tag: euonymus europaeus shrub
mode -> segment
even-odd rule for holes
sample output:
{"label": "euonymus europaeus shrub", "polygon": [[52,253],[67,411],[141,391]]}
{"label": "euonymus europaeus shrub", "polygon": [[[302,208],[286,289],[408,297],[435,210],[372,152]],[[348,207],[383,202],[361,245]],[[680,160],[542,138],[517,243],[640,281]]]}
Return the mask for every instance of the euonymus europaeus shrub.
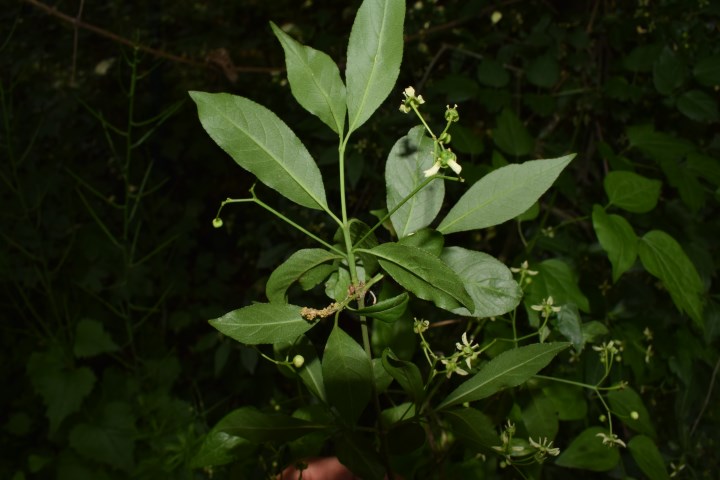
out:
{"label": "euonymus europaeus shrub", "polygon": [[[320,212],[337,228],[333,238],[325,238],[266,203],[253,186],[246,198],[227,198],[212,223],[222,228],[222,208],[234,202],[264,208],[317,243],[293,253],[268,277],[263,300],[210,321],[221,333],[257,350],[303,389],[292,402],[267,412],[247,405],[229,413],[208,432],[193,464],[207,468],[229,463],[244,454],[273,459],[264,466],[270,475],[285,465],[319,454],[336,456],[357,475],[370,479],[399,474],[406,478],[428,478],[448,469],[461,476],[508,467],[524,478],[538,478],[547,459],[562,467],[604,471],[621,465],[621,449],[626,449],[642,472],[654,479],[667,476],[648,413],[639,396],[612,369],[623,357],[623,342],[606,338],[608,330],[601,322],[580,320],[591,309],[568,264],[552,257],[534,265],[522,261],[510,268],[489,254],[453,245],[456,234],[491,228],[514,219],[533,218],[538,202],[575,155],[505,164],[465,188],[462,161],[452,149],[452,128],[462,117],[456,105],[446,105],[441,126],[428,120],[438,107],[428,104],[413,87],[396,88],[403,50],[404,1],[365,0],[358,11],[349,39],[344,80],[336,63],[326,54],[301,44],[273,24],[272,29],[284,49],[289,84],[296,100],[338,136],[339,200],[327,200],[323,173],[305,145],[275,113],[245,97],[191,91],[204,129],[221,148],[262,183],[297,205]],[[600,246],[609,254],[615,281],[640,259],[645,270],[662,281],[678,308],[701,325],[703,284],[678,242],[662,230],[649,229],[641,238],[613,207],[640,214],[653,208],[660,192],[657,183],[634,173],[618,171],[604,179],[609,203],[593,207],[592,222]],[[389,153],[385,167],[386,207],[371,222],[349,217],[345,156],[358,131],[390,95],[400,101],[399,114],[416,115],[420,123],[399,139]],[[508,109],[501,114],[495,142],[517,156],[529,153],[518,117]],[[538,373],[561,353],[571,362],[586,354],[593,356],[591,380],[545,376]],[[554,443],[558,425],[546,422],[552,415],[571,422],[586,418],[589,397],[603,413],[561,449]],[[510,408],[498,408],[509,388],[521,387],[543,391]],[[459,182],[465,190],[456,202],[445,202],[445,182]],[[434,333],[449,325],[462,327],[456,338]],[[620,425],[640,433],[627,442],[618,432]],[[319,304],[316,292],[322,291],[328,299]]]}

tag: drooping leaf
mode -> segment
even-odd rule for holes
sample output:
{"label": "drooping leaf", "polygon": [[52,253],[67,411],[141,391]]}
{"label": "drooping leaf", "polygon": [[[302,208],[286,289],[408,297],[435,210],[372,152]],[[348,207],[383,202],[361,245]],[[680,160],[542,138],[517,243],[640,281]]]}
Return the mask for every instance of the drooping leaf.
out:
{"label": "drooping leaf", "polygon": [[359,434],[354,432],[343,432],[336,439],[335,443],[337,456],[341,463],[349,468],[355,475],[366,480],[381,480],[385,478],[385,471],[380,456],[375,450],[370,442]]}
{"label": "drooping leaf", "polygon": [[521,164],[512,164],[499,168],[479,180],[462,196],[438,226],[438,231],[444,234],[484,228],[500,224],[527,211],[552,184],[575,155],[571,154],[560,158],[528,161]]}
{"label": "drooping leaf", "polygon": [[522,297],[522,291],[514,279],[511,271],[503,264],[493,257],[487,254],[458,247],[444,248],[441,258],[460,278],[463,282],[467,291],[475,304],[475,308],[472,312],[462,307],[452,311],[458,315],[478,317],[489,317],[502,315],[515,308],[519,303]]}
{"label": "drooping leaf", "polygon": [[211,325],[224,334],[242,343],[250,345],[275,343],[283,341],[292,341],[314,326],[315,324],[301,316],[301,307],[289,304],[257,303],[228,313],[219,318],[208,321]]}
{"label": "drooping leaf", "polygon": [[322,177],[317,165],[303,144],[284,122],[268,109],[246,98],[223,93],[190,92],[191,97],[197,105],[200,120],[204,128],[211,138],[243,168],[251,172],[263,183],[289,199],[303,206],[315,209],[327,209],[327,205]]}
{"label": "drooping leaf", "polygon": [[121,402],[109,402],[103,408],[103,416],[94,423],[81,423],[74,426],[70,432],[69,437],[70,446],[80,454],[89,459],[100,462],[121,470],[132,471],[134,464],[134,445],[137,434],[135,426],[135,417],[129,404]]}
{"label": "drooping leaf", "polygon": [[247,455],[256,448],[256,445],[246,439],[220,431],[215,427],[205,435],[198,451],[192,459],[190,463],[190,468],[199,468],[224,465],[232,462],[243,456]]}
{"label": "drooping leaf", "polygon": [[557,459],[555,463],[560,466],[571,468],[582,469],[599,472],[611,470],[617,465],[620,459],[620,455],[617,447],[608,447],[602,443],[602,438],[597,436],[599,434],[608,434],[607,430],[600,427],[591,427],[579,434],[561,454]]}
{"label": "drooping leaf", "polygon": [[654,480],[669,480],[670,476],[667,472],[663,458],[657,447],[652,439],[644,435],[637,435],[628,442],[628,448],[634,460],[647,477]]}
{"label": "drooping leaf", "polygon": [[394,297],[379,301],[375,304],[357,310],[358,314],[370,317],[385,322],[393,322],[399,319],[406,311],[409,301],[409,296],[406,291]]}
{"label": "drooping leaf", "polygon": [[568,341],[572,342],[573,346],[578,353],[583,350],[585,343],[582,327],[582,321],[577,307],[573,304],[567,304],[562,306],[560,310],[557,314],[557,329]]}
{"label": "drooping leaf", "polygon": [[505,108],[497,118],[497,127],[493,132],[493,139],[496,145],[504,152],[510,155],[519,156],[530,154],[534,147],[534,140],[520,120],[510,108]]}
{"label": "drooping leaf", "polygon": [[[418,126],[411,129],[407,135],[398,140],[391,150],[386,163],[385,178],[387,189],[387,205],[388,211],[392,210],[426,179],[424,172],[434,164],[433,151],[433,141],[425,135],[424,126]],[[391,217],[392,225],[400,239],[430,224],[441,209],[444,196],[444,183],[440,180],[434,180],[426,186],[400,207]]]}
{"label": "drooping leaf", "polygon": [[554,343],[534,344],[506,351],[491,360],[476,374],[464,382],[444,399],[437,409],[441,409],[466,402],[471,402],[485,398],[503,389],[518,386],[526,381],[550,363],[557,354],[572,344],[559,341]]}
{"label": "drooping leaf", "polygon": [[27,364],[27,372],[34,389],[42,397],[47,409],[46,414],[50,423],[50,434],[54,433],[67,416],[79,410],[84,399],[92,390],[96,381],[96,377],[88,367],[73,368],[67,361],[59,348],[53,347],[49,351],[41,353],[33,353],[30,357]]}
{"label": "drooping leaf", "polygon": [[312,343],[306,336],[302,336],[298,340],[291,342],[283,342],[274,344],[275,358],[282,361],[291,360],[297,355],[301,355],[305,361],[300,368],[286,366],[279,367],[282,372],[292,378],[296,373],[311,393],[324,402],[327,401],[322,373],[322,366],[315,347]]}
{"label": "drooping leaf", "polygon": [[118,350],[119,348],[110,335],[104,328],[101,322],[89,319],[82,319],[77,323],[73,352],[77,358],[89,357]]}
{"label": "drooping leaf", "polygon": [[442,417],[448,421],[453,427],[452,432],[457,436],[474,447],[480,449],[488,450],[493,447],[501,444],[499,437],[491,420],[487,415],[476,409],[470,408],[460,408],[442,412]]}
{"label": "drooping leaf", "polygon": [[694,321],[698,327],[703,328],[703,302],[701,296],[704,290],[704,285],[695,267],[676,240],[666,233],[658,230],[652,230],[639,239],[638,249],[641,262],[647,271],[661,280],[671,296],[678,309],[688,314]]}
{"label": "drooping leaf", "polygon": [[396,282],[422,299],[432,301],[440,308],[451,311],[463,305],[469,309],[474,309],[474,304],[471,298],[465,290],[463,283],[456,273],[435,256],[420,248],[394,243],[385,243],[367,251],[378,258],[381,266]]}
{"label": "drooping leaf", "polygon": [[346,72],[349,130],[348,134],[358,129],[372,114],[392,91],[398,76],[403,53],[403,28],[405,12],[405,0],[364,0],[358,11],[351,32],[348,46]]}
{"label": "drooping leaf", "polygon": [[633,266],[637,258],[637,237],[632,227],[626,219],[618,215],[608,215],[600,205],[593,206],[592,220],[594,229],[600,244],[607,253],[612,266],[613,278],[613,283],[617,281],[623,273]]}
{"label": "drooping leaf", "polygon": [[720,118],[720,114],[718,110],[718,105],[716,99],[712,97],[703,91],[699,90],[691,90],[681,95],[677,101],[677,107],[679,111],[692,120],[705,123],[712,123],[717,122]]}
{"label": "drooping leaf", "polygon": [[653,80],[656,90],[663,95],[669,95],[677,88],[681,86],[687,73],[687,69],[685,65],[675,52],[666,47],[660,55],[655,61],[653,65]]}
{"label": "drooping leaf", "polygon": [[293,95],[301,106],[311,113],[315,115],[336,133],[343,133],[346,114],[346,90],[338,68],[334,61],[324,53],[299,43],[270,21],[271,29],[281,43],[284,50],[289,84]]}
{"label": "drooping leaf", "polygon": [[[622,390],[614,390],[609,392],[607,396],[613,413],[626,425],[630,428],[638,432],[646,435],[652,438],[656,438],[656,433],[651,420],[650,414],[644,404],[640,395],[631,388],[628,387]],[[638,417],[634,419],[633,411]]]}
{"label": "drooping leaf", "polygon": [[422,376],[419,369],[414,363],[398,359],[389,348],[383,350],[382,359],[382,364],[386,371],[396,380],[403,390],[411,396],[417,405],[424,399],[424,392]]}
{"label": "drooping leaf", "polygon": [[302,249],[295,252],[282,264],[274,270],[268,279],[266,286],[266,295],[269,301],[273,303],[287,303],[287,290],[294,282],[298,281],[315,268],[321,265],[342,257],[337,254],[326,250],[312,248],[314,249]]}
{"label": "drooping leaf", "polygon": [[604,189],[611,203],[616,206],[625,210],[636,213],[645,213],[650,211],[655,208],[659,197],[662,184],[659,180],[649,179],[633,172],[625,171],[614,171],[608,173],[604,180]]}
{"label": "drooping leaf", "polygon": [[328,339],[322,361],[322,370],[328,402],[336,408],[345,422],[350,425],[354,424],[370,400],[374,378],[372,366],[369,359],[362,346],[336,325],[332,331]]}
{"label": "drooping leaf", "polygon": [[328,428],[325,424],[307,421],[281,414],[270,414],[262,412],[253,407],[241,407],[223,417],[213,429],[213,432],[223,432],[229,435],[242,438],[254,443],[273,442],[284,443],[311,433]]}

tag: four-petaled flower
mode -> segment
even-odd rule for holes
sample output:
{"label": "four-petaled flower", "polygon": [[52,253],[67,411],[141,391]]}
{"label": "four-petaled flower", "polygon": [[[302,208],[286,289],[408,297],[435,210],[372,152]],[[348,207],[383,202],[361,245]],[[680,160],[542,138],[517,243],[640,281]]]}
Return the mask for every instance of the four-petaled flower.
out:
{"label": "four-petaled flower", "polygon": [[477,350],[481,347],[478,345],[473,343],[467,339],[467,332],[464,332],[462,336],[462,343],[456,341],[456,347],[461,353],[465,357],[465,361],[467,365],[468,369],[472,368],[471,361],[476,359],[479,354]]}
{"label": "four-petaled flower", "polygon": [[442,168],[450,167],[458,176],[462,170],[462,168],[457,161],[457,156],[453,153],[451,149],[445,149],[436,158],[434,164],[428,169],[424,171],[424,176],[429,177],[438,173],[438,171]]}
{"label": "four-petaled flower", "polygon": [[530,309],[537,311],[542,312],[542,318],[548,318],[552,313],[556,313],[560,312],[561,308],[553,305],[554,301],[551,295],[545,299],[543,299],[540,305],[532,305]]}
{"label": "four-petaled flower", "polygon": [[426,103],[421,95],[416,95],[415,89],[411,86],[406,88],[403,92],[405,98],[401,104],[400,109],[403,113],[409,113],[414,107],[416,108],[420,105]]}
{"label": "four-petaled flower", "polygon": [[618,445],[623,447],[627,447],[624,441],[620,440],[616,434],[609,435],[604,433],[599,433],[595,435],[601,438],[603,444],[609,447],[614,447],[612,446]]}
{"label": "four-petaled flower", "polygon": [[447,378],[451,377],[452,373],[457,373],[458,375],[465,376],[469,374],[468,372],[459,366],[458,366],[456,358],[451,357],[447,359],[442,359],[441,362],[445,365]]}

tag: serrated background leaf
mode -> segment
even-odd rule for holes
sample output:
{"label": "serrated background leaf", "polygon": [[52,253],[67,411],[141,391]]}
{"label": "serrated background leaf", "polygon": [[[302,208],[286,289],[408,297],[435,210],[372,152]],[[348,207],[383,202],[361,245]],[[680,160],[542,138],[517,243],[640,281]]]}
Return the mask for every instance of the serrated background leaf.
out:
{"label": "serrated background leaf", "polygon": [[[434,162],[433,149],[433,141],[425,135],[425,130],[423,126],[416,126],[409,131],[407,135],[398,140],[391,150],[386,163],[385,178],[387,189],[387,207],[389,212],[394,208],[419,185],[426,179],[423,172],[431,167]],[[391,221],[399,238],[403,238],[430,224],[438,214],[442,205],[445,190],[443,180],[434,180],[410,199],[391,216]]]}
{"label": "serrated background leaf", "polygon": [[554,182],[562,171],[576,155],[572,154],[560,158],[528,161],[521,164],[512,164],[495,170],[478,181],[460,198],[437,228],[443,234],[479,229],[500,224],[527,211]]}
{"label": "serrated background leaf", "polygon": [[662,281],[679,310],[685,312],[691,317],[698,327],[703,328],[703,303],[701,295],[704,291],[704,285],[695,267],[676,240],[666,233],[658,230],[652,230],[639,239],[638,248],[640,258],[643,265],[647,271]]}
{"label": "serrated background leaf", "polygon": [[483,366],[479,372],[464,382],[444,399],[438,407],[440,409],[466,402],[470,402],[482,399],[492,395],[503,389],[518,386],[526,381],[550,363],[553,358],[564,349],[568,348],[572,344],[563,342],[532,344],[503,352]]}
{"label": "serrated background leaf", "polygon": [[483,317],[499,316],[512,310],[518,305],[522,297],[522,291],[515,280],[509,268],[493,257],[487,254],[458,247],[448,247],[443,250],[441,260],[454,270],[463,282],[475,305],[474,311],[471,312],[465,308],[456,309],[452,312],[462,316]]}
{"label": "serrated background leaf", "polygon": [[[365,0],[358,11],[351,32],[348,46],[346,72],[348,117],[349,117],[349,133],[359,129],[392,91],[398,76],[403,53],[403,28],[405,12],[405,0]],[[398,102],[402,99],[398,96]]]}
{"label": "serrated background leaf", "polygon": [[197,105],[199,117],[203,127],[213,140],[241,166],[252,173],[263,183],[294,202],[312,209],[328,209],[322,177],[317,165],[303,144],[284,122],[268,109],[246,98],[223,93],[190,92],[191,97]]}
{"label": "serrated background leaf", "polygon": [[307,320],[300,315],[302,307],[289,304],[279,304],[259,303],[232,311],[219,318],[209,321],[210,324],[222,333],[242,343],[250,345],[263,344],[271,344],[283,341],[292,341],[317,324]]}
{"label": "serrated background leaf", "polygon": [[270,21],[271,28],[284,49],[288,78],[293,95],[301,106],[316,116],[337,133],[343,133],[346,114],[346,90],[338,68],[334,61],[325,53],[299,43]]}

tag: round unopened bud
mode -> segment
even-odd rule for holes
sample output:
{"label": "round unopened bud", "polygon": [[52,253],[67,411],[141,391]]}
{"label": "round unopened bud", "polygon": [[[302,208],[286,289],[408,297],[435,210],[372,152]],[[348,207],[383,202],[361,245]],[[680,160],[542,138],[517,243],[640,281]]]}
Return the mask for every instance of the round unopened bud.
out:
{"label": "round unopened bud", "polygon": [[444,115],[446,121],[451,122],[458,122],[459,120],[459,114],[457,110],[457,105],[452,106],[451,108],[448,104]]}
{"label": "round unopened bud", "polygon": [[214,228],[221,228],[223,225],[223,221],[221,218],[217,217],[213,219],[212,224]]}
{"label": "round unopened bud", "polygon": [[303,356],[298,354],[294,356],[292,361],[293,365],[295,368],[299,368],[303,366],[305,360]]}
{"label": "round unopened bud", "polygon": [[604,415],[600,415],[599,417],[599,421],[603,423],[607,420],[607,417]]}
{"label": "round unopened bud", "polygon": [[640,416],[638,412],[636,411],[631,411],[630,413],[630,417],[634,420],[638,420]]}
{"label": "round unopened bud", "polygon": [[451,136],[449,133],[445,132],[441,134],[438,140],[440,143],[445,144],[449,144],[451,141]]}

